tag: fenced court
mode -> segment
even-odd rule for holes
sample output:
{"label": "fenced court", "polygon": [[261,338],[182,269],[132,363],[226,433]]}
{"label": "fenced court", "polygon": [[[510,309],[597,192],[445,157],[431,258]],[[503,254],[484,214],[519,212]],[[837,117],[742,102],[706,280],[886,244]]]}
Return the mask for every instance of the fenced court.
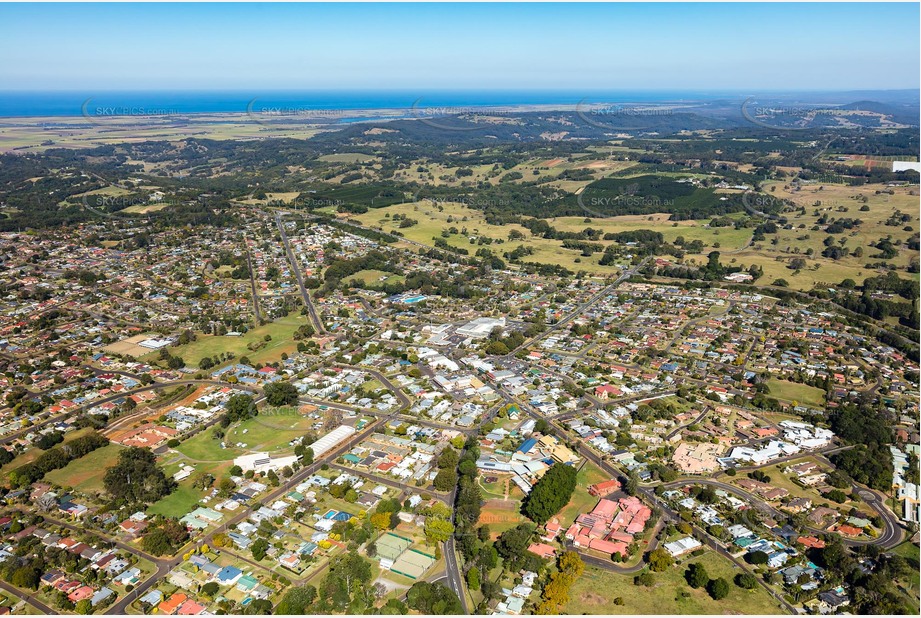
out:
{"label": "fenced court", "polygon": [[389,532],[376,541],[377,551],[377,556],[381,559],[388,559],[394,561],[405,551],[409,548],[412,543],[409,539],[390,533]]}
{"label": "fenced court", "polygon": [[419,578],[437,562],[434,557],[414,549],[410,549],[402,553],[392,566],[391,571],[415,579]]}

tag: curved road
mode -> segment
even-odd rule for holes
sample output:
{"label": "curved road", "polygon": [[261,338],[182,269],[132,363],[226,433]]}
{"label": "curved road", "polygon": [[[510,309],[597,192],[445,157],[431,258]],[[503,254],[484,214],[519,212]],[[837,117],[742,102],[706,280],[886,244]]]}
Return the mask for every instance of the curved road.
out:
{"label": "curved road", "polygon": [[[894,515],[884,505],[877,494],[871,490],[855,486],[854,490],[859,492],[863,498],[865,494],[875,496],[872,500],[864,500],[882,517],[884,524],[884,531],[880,537],[873,539],[859,540],[842,538],[843,543],[850,546],[857,546],[873,544],[889,549],[901,543],[902,537],[902,532]],[[771,505],[753,496],[739,487],[716,480],[704,478],[695,478],[678,480],[661,484],[667,488],[676,488],[691,484],[706,485],[734,494],[752,504],[761,511],[769,514],[773,517],[785,520],[790,516]],[[815,534],[824,534],[828,531],[821,528],[807,527],[809,531]]]}

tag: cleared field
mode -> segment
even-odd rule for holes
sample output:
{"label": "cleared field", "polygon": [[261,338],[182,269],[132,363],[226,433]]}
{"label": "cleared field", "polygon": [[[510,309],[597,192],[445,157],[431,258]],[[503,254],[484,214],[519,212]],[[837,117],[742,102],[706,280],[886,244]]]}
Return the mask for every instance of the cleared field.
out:
{"label": "cleared field", "polygon": [[316,420],[307,418],[295,413],[295,415],[260,415],[245,421],[227,431],[225,441],[229,446],[239,443],[246,444],[245,450],[252,451],[264,451],[272,453],[278,451],[289,451],[293,449],[288,444],[291,440],[305,435]]}
{"label": "cleared field", "polygon": [[[786,279],[793,288],[809,289],[818,284],[825,283],[836,285],[848,277],[860,284],[865,277],[881,274],[866,266],[884,260],[874,257],[880,251],[869,246],[890,235],[893,242],[903,241],[896,256],[886,262],[897,266],[901,277],[917,279],[917,273],[909,274],[904,269],[918,255],[903,243],[910,238],[917,235],[920,225],[918,203],[917,188],[889,187],[881,184],[852,187],[844,185],[807,185],[795,192],[791,186],[779,183],[766,183],[763,191],[774,198],[791,200],[804,209],[806,213],[792,212],[785,215],[794,228],[789,230],[783,229],[735,257],[747,263],[757,260],[766,273],[761,281],[769,283],[778,278]],[[862,221],[857,227],[832,236],[837,246],[842,246],[849,253],[837,260],[823,257],[824,241],[829,235],[821,229],[813,230],[822,216],[832,219],[848,218]],[[797,274],[786,266],[793,257],[804,257],[808,265]],[[893,225],[886,224],[897,211],[908,216],[910,220]],[[858,247],[864,254],[858,257],[851,255]]]}
{"label": "cleared field", "polygon": [[360,271],[346,278],[348,282],[354,281],[358,281],[364,284],[369,285],[388,283],[396,283],[405,281],[405,276],[392,273],[380,270],[369,270]]}
{"label": "cleared field", "polygon": [[169,495],[151,505],[148,509],[148,514],[160,515],[178,518],[191,511],[203,496],[202,492],[188,485],[181,485]]}
{"label": "cleared field", "polygon": [[245,453],[243,449],[232,447],[230,442],[224,441],[229,448],[221,449],[221,441],[213,437],[213,428],[201,432],[184,442],[175,449],[191,460],[205,462],[217,462],[228,461]]}
{"label": "cleared field", "polygon": [[516,526],[520,523],[528,521],[520,512],[520,500],[524,495],[516,486],[509,500],[487,500],[482,507],[478,524],[488,524],[493,539],[503,532]]}
{"label": "cleared field", "polygon": [[[219,479],[226,475],[233,463],[229,461],[206,463],[192,463],[195,470],[191,476],[179,483],[178,487],[169,495],[154,503],[146,511],[151,514],[159,514],[174,517],[181,517],[190,511],[210,491],[197,489],[193,485],[198,477],[203,474],[211,474],[215,479]],[[159,462],[166,474],[172,476],[179,468],[179,463],[191,463],[181,458],[172,463],[164,465],[163,461]]]}
{"label": "cleared field", "polygon": [[240,139],[262,139],[270,137],[279,137],[307,139],[324,130],[329,130],[329,125],[312,125],[303,122],[303,118],[293,117],[290,122],[281,121],[261,124],[241,109],[240,113],[194,114],[143,117],[135,116],[114,116],[97,119],[89,124],[83,116],[10,118],[6,119],[0,133],[2,140],[0,151],[39,152],[52,148],[91,148],[108,144],[153,141],[178,141],[191,138],[223,140]]}
{"label": "cleared field", "polygon": [[[285,317],[270,323],[252,329],[242,336],[236,337],[201,335],[194,341],[186,345],[170,348],[170,353],[183,358],[188,366],[197,367],[202,358],[230,352],[238,357],[246,356],[256,365],[280,359],[282,353],[291,354],[296,351],[296,343],[292,336],[299,326],[309,323],[307,317],[293,313]],[[247,348],[249,344],[265,343],[265,346],[253,351]],[[155,352],[144,359],[149,362],[156,362],[158,356]],[[264,342],[265,335],[272,337],[270,341]]]}
{"label": "cleared field", "polygon": [[[564,613],[572,615],[587,614],[617,614],[621,615],[670,614],[779,614],[786,613],[772,597],[760,586],[750,591],[738,587],[732,581],[736,574],[742,572],[729,561],[711,551],[689,560],[662,573],[654,573],[655,584],[649,588],[632,584],[634,575],[623,575],[588,566],[583,574],[570,589],[570,601],[564,608]],[[730,594],[720,601],[714,601],[704,589],[692,589],[684,580],[684,573],[690,561],[702,564],[711,578],[723,577],[730,582]],[[618,605],[613,602],[617,598],[623,599],[623,604]]]}
{"label": "cleared field", "polygon": [[124,447],[116,444],[109,444],[69,463],[63,468],[49,472],[44,478],[50,482],[63,487],[70,487],[77,491],[91,493],[104,491],[103,480],[106,470],[116,464],[119,453]]}
{"label": "cleared field", "polygon": [[631,231],[645,229],[660,232],[667,242],[673,242],[681,236],[687,241],[700,240],[708,249],[715,248],[722,252],[736,250],[743,248],[752,236],[752,229],[736,229],[731,227],[715,228],[706,227],[710,220],[670,221],[668,212],[649,215],[629,215],[607,218],[592,218],[588,224],[583,217],[560,217],[550,219],[552,226],[562,231],[579,231],[589,227],[596,229],[602,229],[605,233]]}
{"label": "cleared field", "polygon": [[146,348],[139,345],[139,343],[153,337],[157,337],[159,335],[147,333],[147,334],[135,335],[108,345],[103,348],[104,351],[113,354],[126,355],[138,358],[152,353],[150,348]]}
{"label": "cleared field", "polygon": [[801,403],[818,407],[823,407],[825,402],[824,398],[825,392],[821,389],[807,385],[782,380],[775,378],[771,378],[766,382],[771,396],[780,399],[792,402],[794,401]]}
{"label": "cleared field", "polygon": [[143,205],[137,205],[131,206],[123,210],[122,212],[137,214],[144,214],[158,211],[167,207],[169,204],[155,204]]}

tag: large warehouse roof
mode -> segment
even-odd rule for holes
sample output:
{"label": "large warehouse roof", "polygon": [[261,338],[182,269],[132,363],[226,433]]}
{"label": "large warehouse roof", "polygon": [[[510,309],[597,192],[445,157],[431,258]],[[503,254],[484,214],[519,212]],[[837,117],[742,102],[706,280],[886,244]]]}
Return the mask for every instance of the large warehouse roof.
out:
{"label": "large warehouse roof", "polygon": [[315,458],[322,456],[351,436],[356,433],[355,428],[347,425],[341,425],[316,441],[310,445]]}

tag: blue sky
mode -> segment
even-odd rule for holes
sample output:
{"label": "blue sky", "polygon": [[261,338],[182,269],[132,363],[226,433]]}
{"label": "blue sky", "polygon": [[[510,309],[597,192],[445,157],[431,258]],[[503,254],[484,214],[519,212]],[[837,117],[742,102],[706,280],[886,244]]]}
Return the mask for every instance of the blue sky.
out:
{"label": "blue sky", "polygon": [[0,4],[0,90],[31,89],[486,89],[811,90],[914,88],[919,87],[919,7],[918,3],[814,4],[512,4],[498,5],[440,4],[302,4],[98,5]]}

